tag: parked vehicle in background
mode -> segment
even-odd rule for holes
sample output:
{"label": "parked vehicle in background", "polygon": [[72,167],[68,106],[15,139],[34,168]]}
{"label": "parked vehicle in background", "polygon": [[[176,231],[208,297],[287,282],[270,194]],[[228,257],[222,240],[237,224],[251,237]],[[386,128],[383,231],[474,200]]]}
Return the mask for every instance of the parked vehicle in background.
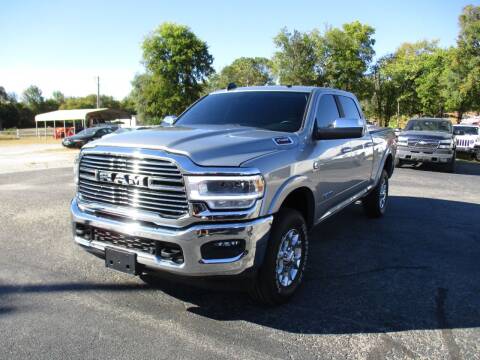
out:
{"label": "parked vehicle in background", "polygon": [[357,99],[353,94],[338,90],[312,87],[264,86],[231,89],[213,93],[199,100],[179,117],[172,126],[125,133],[88,144],[82,149],[75,167],[77,193],[71,204],[74,241],[87,250],[103,258],[107,267],[148,278],[149,273],[160,271],[187,276],[241,276],[250,278],[250,292],[255,299],[268,304],[287,302],[301,284],[308,256],[309,243],[308,232],[315,225],[354,202],[361,199],[368,217],[381,217],[387,209],[389,179],[394,171],[395,143],[393,131],[389,129],[368,130]]}
{"label": "parked vehicle in background", "polygon": [[456,148],[451,121],[447,119],[427,118],[410,119],[404,130],[398,135],[397,142],[398,149],[396,162],[398,167],[406,163],[432,163],[442,165],[448,172],[455,172],[455,154]]}
{"label": "parked vehicle in background", "polygon": [[72,136],[66,137],[62,140],[62,145],[66,147],[73,148],[80,148],[87,143],[91,141],[96,140],[104,136],[113,132],[119,128],[116,126],[103,126],[101,127],[94,127],[85,129]]}
{"label": "parked vehicle in background", "polygon": [[464,153],[470,155],[478,161],[480,161],[480,125],[472,125],[460,124],[453,126],[453,131],[455,136],[456,146],[456,151],[459,153]]}

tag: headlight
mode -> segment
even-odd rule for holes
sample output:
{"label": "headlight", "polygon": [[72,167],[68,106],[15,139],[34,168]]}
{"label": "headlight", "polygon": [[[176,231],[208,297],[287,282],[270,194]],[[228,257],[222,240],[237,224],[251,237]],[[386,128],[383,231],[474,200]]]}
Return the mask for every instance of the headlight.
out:
{"label": "headlight", "polygon": [[408,138],[404,136],[399,136],[397,142],[398,145],[403,146],[407,146],[408,144]]}
{"label": "headlight", "polygon": [[449,149],[453,148],[454,144],[453,140],[441,140],[439,143],[439,148],[445,149]]}
{"label": "headlight", "polygon": [[78,184],[79,178],[79,169],[80,157],[80,153],[75,157],[74,161],[73,170],[74,180],[75,184]]}
{"label": "headlight", "polygon": [[253,176],[187,176],[185,177],[188,194],[189,199],[195,201],[204,201],[212,209],[243,209],[251,207],[255,201],[263,196],[264,192],[264,181],[262,175],[255,175]]}

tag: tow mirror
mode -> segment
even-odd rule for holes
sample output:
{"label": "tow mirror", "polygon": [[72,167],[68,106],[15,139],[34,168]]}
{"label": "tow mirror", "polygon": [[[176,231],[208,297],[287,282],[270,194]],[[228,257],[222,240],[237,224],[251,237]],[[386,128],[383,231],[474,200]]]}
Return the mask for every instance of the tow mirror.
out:
{"label": "tow mirror", "polygon": [[355,138],[359,138],[363,136],[364,132],[364,125],[362,119],[344,118],[339,118],[332,122],[329,127],[321,128],[316,127],[314,135],[315,139],[320,140]]}
{"label": "tow mirror", "polygon": [[173,126],[177,118],[177,116],[173,115],[167,115],[162,121],[162,125],[165,126]]}

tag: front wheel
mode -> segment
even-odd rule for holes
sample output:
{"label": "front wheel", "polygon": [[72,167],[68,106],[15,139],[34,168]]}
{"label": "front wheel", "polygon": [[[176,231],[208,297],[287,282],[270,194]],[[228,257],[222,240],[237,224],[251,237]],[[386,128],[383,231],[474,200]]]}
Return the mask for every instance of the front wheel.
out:
{"label": "front wheel", "polygon": [[455,153],[454,155],[451,160],[451,161],[447,163],[445,167],[445,171],[450,173],[454,173],[456,168],[456,158]]}
{"label": "front wheel", "polygon": [[480,162],[480,148],[477,148],[474,154],[474,156],[475,160]]}
{"label": "front wheel", "polygon": [[375,188],[363,199],[362,203],[365,211],[368,217],[375,218],[382,217],[385,213],[388,199],[389,181],[388,173],[384,170],[383,170],[379,181]]}
{"label": "front wheel", "polygon": [[287,208],[282,208],[276,216],[275,216],[264,261],[260,269],[250,294],[258,302],[269,305],[277,305],[287,302],[293,295],[299,287],[302,281],[307,259],[308,251],[308,239],[306,223],[301,213],[296,210]]}

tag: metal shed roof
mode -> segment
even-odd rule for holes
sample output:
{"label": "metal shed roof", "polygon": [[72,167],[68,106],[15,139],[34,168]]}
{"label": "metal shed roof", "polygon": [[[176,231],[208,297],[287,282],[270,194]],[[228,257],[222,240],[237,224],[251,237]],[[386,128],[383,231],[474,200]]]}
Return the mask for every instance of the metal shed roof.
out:
{"label": "metal shed roof", "polygon": [[123,118],[127,115],[124,111],[105,108],[100,108],[96,109],[85,109],[63,110],[59,110],[41,114],[35,116],[35,122],[52,121],[77,120],[86,120],[88,116],[96,115],[101,118],[107,115],[112,118]]}

